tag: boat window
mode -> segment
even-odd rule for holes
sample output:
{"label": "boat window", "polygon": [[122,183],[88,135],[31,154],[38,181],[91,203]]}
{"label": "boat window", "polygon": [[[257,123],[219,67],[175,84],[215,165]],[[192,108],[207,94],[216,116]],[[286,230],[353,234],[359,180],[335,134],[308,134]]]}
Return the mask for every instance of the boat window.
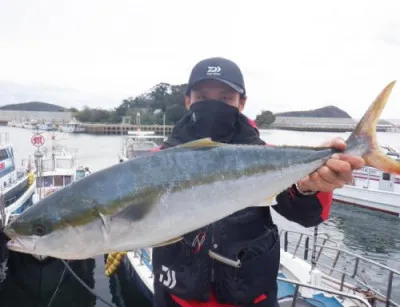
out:
{"label": "boat window", "polygon": [[1,149],[0,152],[0,160],[3,160],[8,158],[8,157],[7,153],[5,149]]}
{"label": "boat window", "polygon": [[44,176],[46,177],[38,178],[37,186],[40,187],[48,187],[53,186],[53,177],[51,176]]}
{"label": "boat window", "polygon": [[9,148],[9,156],[12,158],[14,158],[13,148]]}
{"label": "boat window", "polygon": [[62,169],[68,169],[73,167],[73,161],[72,161],[69,159],[64,159],[60,158],[56,160],[56,167]]}
{"label": "boat window", "polygon": [[72,176],[64,176],[64,185],[67,185],[71,183],[72,181]]}
{"label": "boat window", "polygon": [[54,165],[53,160],[49,159],[51,160],[42,160],[42,171],[53,171],[54,169]]}
{"label": "boat window", "polygon": [[47,176],[45,177],[44,178],[44,186],[47,187],[55,185],[53,183],[53,177],[51,176]]}
{"label": "boat window", "polygon": [[84,170],[76,170],[76,179],[80,179],[84,177],[85,177],[85,173]]}
{"label": "boat window", "polygon": [[63,183],[63,176],[57,175],[55,176],[54,177],[54,185],[57,186],[61,186],[65,185]]}
{"label": "boat window", "polygon": [[391,176],[390,173],[382,173],[382,179],[388,181],[389,181]]}

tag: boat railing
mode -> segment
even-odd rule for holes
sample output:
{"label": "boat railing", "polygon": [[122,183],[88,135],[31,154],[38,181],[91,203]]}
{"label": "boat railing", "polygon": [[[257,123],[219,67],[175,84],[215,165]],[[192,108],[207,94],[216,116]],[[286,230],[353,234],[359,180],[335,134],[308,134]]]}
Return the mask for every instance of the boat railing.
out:
{"label": "boat railing", "polygon": [[2,186],[1,184],[0,189],[4,190],[22,182],[26,179],[27,179],[27,175],[26,171],[21,170],[17,169],[19,170],[16,170],[16,176],[11,178],[11,176],[8,181],[3,181]]}
{"label": "boat railing", "polygon": [[0,228],[3,228],[5,225],[6,218],[5,205],[5,199],[4,195],[2,191],[0,191]]}
{"label": "boat railing", "polygon": [[[42,158],[41,165],[41,170],[42,172],[46,172],[55,171],[59,169],[70,169],[74,168],[77,162],[76,157],[73,155],[67,153],[64,156],[60,155],[56,155],[55,159],[51,158],[51,156],[46,156]],[[31,158],[27,159],[22,159],[21,163],[22,167],[22,168],[26,169],[34,167],[36,170],[37,168],[36,161]]]}
{"label": "boat railing", "polygon": [[299,301],[299,299],[304,299],[298,295],[300,295],[300,287],[319,291],[323,293],[337,296],[341,298],[342,299],[348,299],[355,300],[364,305],[368,307],[372,306],[371,305],[369,301],[357,295],[354,295],[340,291],[317,286],[285,278],[278,277],[277,279],[282,282],[288,283],[294,286],[294,295],[290,298],[292,301],[292,307],[295,307],[296,305]]}
{"label": "boat railing", "polygon": [[[329,235],[325,233],[318,233],[314,242],[315,235],[300,232],[285,230],[280,230],[280,237],[283,242],[283,247],[284,251],[289,252],[294,258],[299,257],[306,261],[310,260],[312,268],[316,267],[324,273],[324,279],[328,282],[335,284],[340,292],[346,289],[361,293],[368,296],[370,301],[375,305],[379,302],[389,306],[399,307],[400,305],[392,300],[393,288],[393,283],[397,278],[400,283],[400,272],[385,265],[343,249],[338,243],[331,239]],[[382,289],[368,281],[364,274],[368,270],[377,279],[385,278],[387,282],[382,282],[384,288]]]}
{"label": "boat railing", "polygon": [[[277,279],[282,282],[288,283],[294,286],[295,290],[293,296],[289,297],[292,301],[292,307],[296,306],[297,302],[302,299],[300,295],[300,288],[306,288],[314,290],[320,291],[327,294],[336,295],[344,299],[350,299],[358,301],[362,305],[369,307],[372,305],[367,300],[359,296],[332,289],[329,289],[324,287],[320,287],[313,285],[293,280],[286,278],[278,277]],[[150,266],[152,262],[150,250],[146,249],[140,249],[133,251],[133,257],[139,259],[139,265],[145,265]],[[153,272],[151,268],[149,268],[150,272],[151,272],[149,278],[154,278]]]}
{"label": "boat railing", "polygon": [[[138,249],[140,250],[135,250],[133,251],[133,255],[135,258],[139,258],[139,265],[146,265],[149,267],[151,264],[152,266],[152,257],[150,251],[147,249]],[[149,268],[151,274],[149,277],[149,278],[153,278],[154,277],[153,272],[153,270]]]}

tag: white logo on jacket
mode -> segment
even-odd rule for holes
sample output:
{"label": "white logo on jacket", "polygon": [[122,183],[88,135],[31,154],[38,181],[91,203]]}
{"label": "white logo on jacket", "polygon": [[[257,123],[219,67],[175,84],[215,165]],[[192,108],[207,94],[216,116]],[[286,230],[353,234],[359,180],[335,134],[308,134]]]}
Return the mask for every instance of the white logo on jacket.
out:
{"label": "white logo on jacket", "polygon": [[176,282],[175,271],[173,270],[171,270],[167,267],[163,265],[162,266],[162,271],[166,273],[166,279],[164,279],[164,275],[165,274],[161,273],[159,278],[159,282],[162,283],[169,288],[172,289],[176,286]]}

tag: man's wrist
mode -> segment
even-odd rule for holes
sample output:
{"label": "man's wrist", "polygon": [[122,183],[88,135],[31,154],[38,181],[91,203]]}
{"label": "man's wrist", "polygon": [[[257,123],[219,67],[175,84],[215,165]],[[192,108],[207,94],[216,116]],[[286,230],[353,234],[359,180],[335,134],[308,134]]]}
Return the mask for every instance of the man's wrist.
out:
{"label": "man's wrist", "polygon": [[298,182],[297,182],[293,185],[295,190],[299,195],[306,196],[313,195],[317,193],[316,191],[308,190],[305,189],[301,187],[300,186]]}

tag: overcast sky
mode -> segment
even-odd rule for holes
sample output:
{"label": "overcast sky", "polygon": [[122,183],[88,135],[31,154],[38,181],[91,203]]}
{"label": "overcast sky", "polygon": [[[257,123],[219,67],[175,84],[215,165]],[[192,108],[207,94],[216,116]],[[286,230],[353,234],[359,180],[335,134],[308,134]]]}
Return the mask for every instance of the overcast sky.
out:
{"label": "overcast sky", "polygon": [[316,108],[332,104],[342,108],[354,117],[360,117],[385,84],[395,79],[399,81],[383,114],[384,118],[400,118],[400,0],[356,1],[262,1],[204,0],[200,1],[148,0],[144,1],[56,0],[0,0],[0,80],[22,83],[39,83],[97,93],[108,93],[118,98],[103,108],[115,107],[125,97],[140,94],[160,82],[179,84],[187,82],[191,68],[198,61],[206,57],[221,56],[235,60],[244,73],[249,99],[244,113],[253,117],[262,109],[280,111]]}

